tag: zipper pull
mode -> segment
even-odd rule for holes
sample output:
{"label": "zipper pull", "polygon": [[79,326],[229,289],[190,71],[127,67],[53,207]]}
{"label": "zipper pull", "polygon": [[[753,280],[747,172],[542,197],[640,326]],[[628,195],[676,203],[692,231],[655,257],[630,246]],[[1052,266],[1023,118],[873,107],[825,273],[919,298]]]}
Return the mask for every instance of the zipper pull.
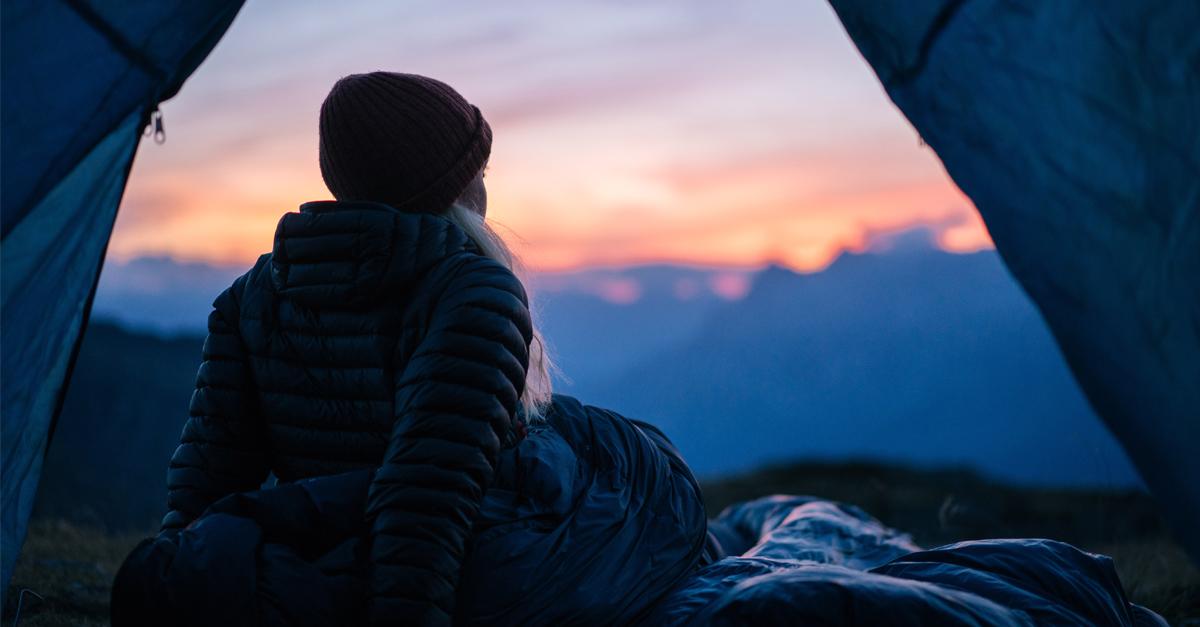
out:
{"label": "zipper pull", "polygon": [[157,106],[151,115],[151,124],[147,125],[146,131],[144,132],[144,136],[148,137],[152,135],[156,144],[163,145],[165,142],[166,137],[163,122],[163,116],[161,110]]}

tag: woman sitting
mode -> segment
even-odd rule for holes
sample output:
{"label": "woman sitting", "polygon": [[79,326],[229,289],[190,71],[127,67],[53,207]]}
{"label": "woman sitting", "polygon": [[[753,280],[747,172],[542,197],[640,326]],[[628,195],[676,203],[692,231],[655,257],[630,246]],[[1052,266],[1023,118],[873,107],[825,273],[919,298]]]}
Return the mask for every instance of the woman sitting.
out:
{"label": "woman sitting", "polygon": [[[705,536],[704,514],[695,480],[662,435],[610,413],[552,396],[548,357],[534,325],[512,253],[486,222],[484,171],[491,149],[492,132],[478,109],[440,81],[413,75],[380,72],[346,77],[336,84],[320,109],[321,175],[337,201],[308,202],[279,221],[272,251],[215,300],[187,424],[169,466],[167,513],[159,539],[142,544],[127,561],[114,587],[113,624],[351,624],[446,624],[476,619],[520,623],[555,576],[578,580],[571,593],[557,599],[564,616],[589,616],[587,623],[626,620],[644,611],[659,578],[658,594],[697,565]],[[283,487],[254,493],[272,473]],[[348,473],[340,478],[287,484]]]}

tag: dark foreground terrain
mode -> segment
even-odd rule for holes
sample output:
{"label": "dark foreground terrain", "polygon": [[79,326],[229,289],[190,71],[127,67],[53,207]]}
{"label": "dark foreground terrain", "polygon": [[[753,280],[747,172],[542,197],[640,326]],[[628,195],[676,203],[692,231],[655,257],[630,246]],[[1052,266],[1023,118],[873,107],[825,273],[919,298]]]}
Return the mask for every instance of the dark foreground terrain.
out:
{"label": "dark foreground terrain", "polygon": [[[1143,493],[1036,489],[999,485],[966,471],[928,471],[866,463],[801,463],[771,467],[705,484],[705,493],[712,516],[732,502],[774,493],[810,494],[856,504],[886,523],[911,533],[918,544],[933,546],[954,541],[988,537],[1048,537],[1068,541],[1083,548],[1112,556],[1131,599],[1163,614],[1173,625],[1200,625],[1200,573],[1170,539],[1149,498]],[[34,521],[5,603],[4,625],[12,625],[19,592],[24,589],[35,591],[42,599],[26,594],[20,625],[107,625],[109,584],[121,560],[143,534],[106,532],[87,525],[45,518]]]}

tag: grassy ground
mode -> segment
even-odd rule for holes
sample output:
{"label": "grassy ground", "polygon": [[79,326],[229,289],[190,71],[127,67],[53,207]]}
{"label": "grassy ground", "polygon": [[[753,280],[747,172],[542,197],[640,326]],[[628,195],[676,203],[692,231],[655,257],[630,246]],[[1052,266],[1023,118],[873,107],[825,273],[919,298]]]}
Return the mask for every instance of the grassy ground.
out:
{"label": "grassy ground", "polygon": [[13,625],[19,594],[26,589],[37,593],[41,599],[25,593],[20,626],[27,627],[70,626],[89,627],[107,625],[111,582],[124,558],[146,534],[138,533],[113,534],[90,527],[77,525],[62,521],[36,520],[31,523],[26,542],[16,566],[5,603],[3,621],[5,625]]}
{"label": "grassy ground", "polygon": [[1097,546],[1092,550],[1112,557],[1130,600],[1159,612],[1173,625],[1200,626],[1200,574],[1179,546],[1168,540],[1136,540]]}
{"label": "grassy ground", "polygon": [[[1113,492],[1025,489],[991,483],[967,472],[943,471],[932,472],[870,464],[819,464],[806,463],[773,467],[705,484],[706,500],[713,515],[732,502],[774,493],[810,494],[856,504],[886,523],[911,533],[919,544],[931,546],[959,540],[989,537],[1046,537],[1064,540],[1086,549],[1112,556],[1131,600],[1161,612],[1173,625],[1200,625],[1200,573],[1169,538],[1148,497],[1135,492]],[[11,625],[18,595],[23,588],[38,592],[43,600],[26,595],[20,625],[27,627],[70,625],[87,626],[107,624],[110,583],[124,557],[145,533],[111,533],[61,521],[38,520],[33,523],[5,602],[4,625]]]}

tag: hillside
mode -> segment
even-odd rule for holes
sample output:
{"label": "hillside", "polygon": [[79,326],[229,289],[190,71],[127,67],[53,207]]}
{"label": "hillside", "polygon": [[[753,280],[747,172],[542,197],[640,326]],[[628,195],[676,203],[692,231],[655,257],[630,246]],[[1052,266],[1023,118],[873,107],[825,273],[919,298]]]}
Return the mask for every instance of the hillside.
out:
{"label": "hillside", "polygon": [[[844,254],[821,273],[800,274],[775,266],[758,273],[745,299],[716,305],[689,335],[641,358],[610,379],[578,381],[574,390],[582,399],[657,423],[670,435],[698,473],[708,476],[739,471],[773,461],[798,458],[866,458],[929,466],[966,465],[1003,480],[1038,485],[1135,486],[1139,481],[1118,445],[1095,416],[1072,379],[1040,317],[1012,281],[994,252],[956,255],[916,246],[885,254]],[[595,342],[629,346],[622,337],[597,324]]]}
{"label": "hillside", "polygon": [[34,517],[64,518],[104,528],[121,529],[143,529],[158,522],[164,513],[166,467],[181,433],[199,361],[202,338],[195,336],[164,338],[126,331],[112,324],[93,322],[87,330],[66,398],[43,469]]}

